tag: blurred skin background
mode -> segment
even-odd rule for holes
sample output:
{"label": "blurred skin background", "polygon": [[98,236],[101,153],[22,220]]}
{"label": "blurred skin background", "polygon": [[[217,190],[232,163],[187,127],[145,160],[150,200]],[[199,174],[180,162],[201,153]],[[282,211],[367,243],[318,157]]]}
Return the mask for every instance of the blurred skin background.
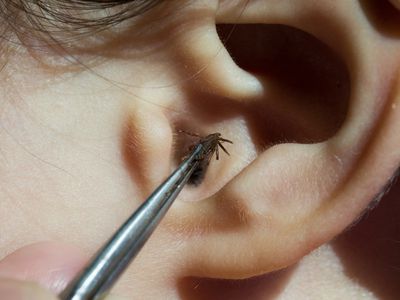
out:
{"label": "blurred skin background", "polygon": [[156,232],[114,289],[112,299],[398,299],[400,272],[400,185],[395,179],[400,161],[400,28],[400,3],[394,0],[316,1],[224,0],[180,1],[13,1],[0,1],[2,16],[0,62],[1,117],[0,128],[0,294],[2,299],[53,299],[96,250],[184,157],[196,138],[183,134],[179,130],[205,135],[218,132],[235,143],[227,146],[230,156],[220,153],[220,161],[212,160],[200,183],[186,188]]}

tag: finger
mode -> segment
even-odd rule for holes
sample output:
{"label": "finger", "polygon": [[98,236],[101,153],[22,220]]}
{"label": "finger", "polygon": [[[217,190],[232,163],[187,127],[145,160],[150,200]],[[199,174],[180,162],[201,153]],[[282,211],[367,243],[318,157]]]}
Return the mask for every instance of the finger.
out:
{"label": "finger", "polygon": [[53,295],[48,291],[42,288],[38,285],[34,283],[26,282],[10,279],[2,278],[0,281],[0,294],[2,299],[13,300],[57,300],[58,298],[54,295]]}
{"label": "finger", "polygon": [[74,246],[57,242],[41,242],[25,246],[11,253],[0,261],[0,277],[8,278],[30,282],[35,282],[56,294],[60,293],[62,289],[64,289],[67,284],[79,271],[83,267],[87,260],[85,254]]}
{"label": "finger", "polygon": [[[0,282],[7,281],[0,286],[0,300],[29,299],[35,300],[38,299],[43,300],[58,299],[53,296],[49,299],[50,292],[46,292],[45,288],[55,294],[59,294],[85,264],[89,258],[78,249],[71,245],[57,242],[40,242],[34,244],[28,245],[11,253],[0,261]],[[111,295],[105,300],[122,300],[123,298]],[[28,297],[24,298],[26,294],[31,295],[39,295],[35,298]],[[14,298],[10,297],[3,297],[3,288],[5,295],[12,294]],[[3,280],[2,278],[8,278]]]}

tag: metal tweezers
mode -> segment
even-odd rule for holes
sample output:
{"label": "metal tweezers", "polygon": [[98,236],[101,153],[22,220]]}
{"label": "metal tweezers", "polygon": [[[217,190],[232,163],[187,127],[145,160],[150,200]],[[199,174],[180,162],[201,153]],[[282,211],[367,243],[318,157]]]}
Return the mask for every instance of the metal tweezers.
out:
{"label": "metal tweezers", "polygon": [[166,213],[173,202],[189,179],[194,170],[198,167],[202,160],[207,159],[212,152],[208,143],[200,141],[193,149],[191,153],[179,166],[147,199],[127,220],[98,252],[89,263],[66,288],[59,297],[63,300],[83,300],[102,299],[106,296],[113,285],[119,277],[138,253],[150,236]]}

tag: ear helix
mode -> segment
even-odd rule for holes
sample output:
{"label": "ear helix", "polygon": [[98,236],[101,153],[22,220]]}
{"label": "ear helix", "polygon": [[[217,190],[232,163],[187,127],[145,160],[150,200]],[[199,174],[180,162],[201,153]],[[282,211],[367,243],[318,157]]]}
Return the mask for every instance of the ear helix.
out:
{"label": "ear helix", "polygon": [[195,30],[189,30],[180,36],[177,42],[179,59],[186,65],[182,78],[194,79],[190,82],[197,81],[201,90],[212,95],[220,95],[235,100],[250,100],[263,95],[264,87],[259,79],[236,65],[236,64],[221,41],[216,30],[214,23],[209,22],[199,25]]}

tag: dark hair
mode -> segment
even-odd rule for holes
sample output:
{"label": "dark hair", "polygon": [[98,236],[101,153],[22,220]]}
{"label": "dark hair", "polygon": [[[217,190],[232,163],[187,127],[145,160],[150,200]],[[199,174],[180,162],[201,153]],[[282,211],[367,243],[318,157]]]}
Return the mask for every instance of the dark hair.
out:
{"label": "dark hair", "polygon": [[75,36],[105,29],[142,14],[161,2],[160,0],[0,0],[0,17],[5,24],[19,33],[23,32],[34,31],[51,35],[61,32],[69,32],[74,34]]}

